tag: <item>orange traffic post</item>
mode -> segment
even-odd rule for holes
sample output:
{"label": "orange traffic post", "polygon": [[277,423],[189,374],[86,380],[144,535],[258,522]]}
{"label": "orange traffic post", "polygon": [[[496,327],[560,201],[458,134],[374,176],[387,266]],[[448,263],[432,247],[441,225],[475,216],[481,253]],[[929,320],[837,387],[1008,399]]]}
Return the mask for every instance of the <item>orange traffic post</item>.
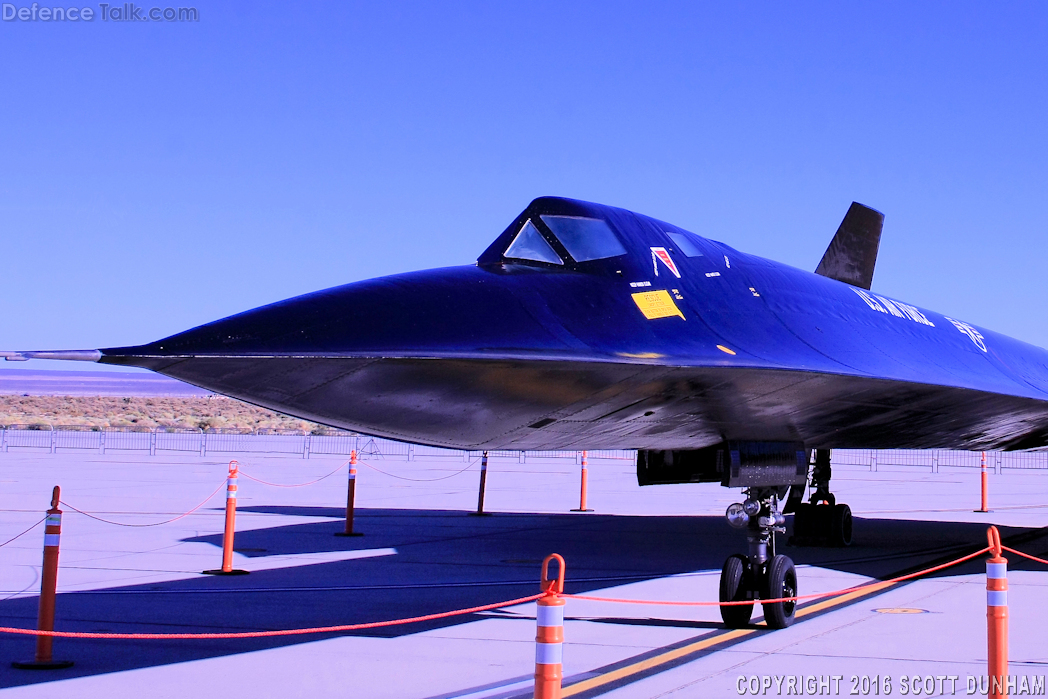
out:
{"label": "orange traffic post", "polygon": [[579,508],[571,510],[574,512],[592,512],[593,510],[587,507],[588,473],[587,465],[588,457],[588,451],[581,451],[581,481],[580,504]]}
{"label": "orange traffic post", "polygon": [[482,455],[481,464],[479,489],[477,511],[469,514],[477,516],[487,516],[491,513],[484,512],[484,506],[488,464],[488,451],[484,451]]}
{"label": "orange traffic post", "polygon": [[353,537],[362,536],[362,533],[354,531],[355,494],[357,473],[356,466],[358,462],[356,449],[352,449],[350,456],[347,492],[347,500],[345,526],[344,531],[335,533],[335,536],[346,537]]}
{"label": "orange traffic post", "polygon": [[[544,596],[537,600],[536,666],[535,676],[534,699],[561,699],[562,693],[563,669],[562,664],[564,635],[563,631],[565,599],[560,596],[564,591],[565,561],[559,554],[551,554],[543,560],[540,583]],[[554,560],[558,561],[559,571],[556,579],[549,579],[548,574],[549,563]]]}
{"label": "orange traffic post", "polygon": [[229,463],[229,470],[227,482],[225,517],[225,524],[223,540],[223,551],[222,568],[215,570],[204,570],[203,574],[220,575],[241,575],[248,574],[248,571],[232,568],[237,494],[238,488],[238,462],[234,460]]}
{"label": "orange traffic post", "polygon": [[[54,631],[54,623],[62,511],[58,506],[60,502],[60,487],[56,485],[53,490],[51,507],[46,513],[41,584],[38,615],[38,631]],[[37,636],[35,659],[29,662],[13,662],[12,666],[22,669],[59,669],[73,666],[73,661],[55,661],[52,656],[53,636]]]}
{"label": "orange traffic post", "polygon": [[1008,652],[1007,559],[1003,558],[999,531],[993,525],[986,532],[993,555],[986,562],[987,618],[987,637],[989,696],[1000,697],[1007,697],[1008,663]]}
{"label": "orange traffic post", "polygon": [[986,452],[985,451],[981,453],[981,507],[974,512],[985,513],[991,512],[988,508],[988,478],[986,456]]}

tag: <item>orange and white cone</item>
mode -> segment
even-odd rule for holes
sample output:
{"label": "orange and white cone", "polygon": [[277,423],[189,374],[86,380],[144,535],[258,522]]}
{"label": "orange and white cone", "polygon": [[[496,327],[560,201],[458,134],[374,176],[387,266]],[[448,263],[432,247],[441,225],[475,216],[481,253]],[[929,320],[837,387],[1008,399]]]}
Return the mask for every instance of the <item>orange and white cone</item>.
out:
{"label": "orange and white cone", "polygon": [[485,502],[486,486],[489,457],[488,451],[483,451],[482,456],[481,463],[477,510],[471,514],[478,516],[486,516],[490,514],[484,511]]}
{"label": "orange and white cone", "polygon": [[356,537],[363,536],[363,534],[354,530],[355,512],[355,495],[357,475],[357,449],[352,449],[350,456],[347,486],[347,500],[345,524],[344,531],[335,533],[335,536],[344,537]]}
{"label": "orange and white cone", "polygon": [[[564,589],[564,577],[565,565],[564,560],[559,554],[552,554],[544,560],[542,568],[541,585],[546,595],[537,600],[537,630],[536,639],[534,699],[560,699],[562,695],[563,670],[564,612],[566,601],[560,595]],[[547,576],[549,562],[555,559],[559,565],[558,577],[554,580],[549,580]]]}
{"label": "orange and white cone", "polygon": [[992,557],[986,560],[987,620],[987,638],[989,697],[1007,697],[1008,663],[1008,647],[1007,560],[1001,555],[1002,551],[999,532],[994,525],[988,529],[987,535],[992,551]]}
{"label": "orange and white cone", "polygon": [[981,488],[980,509],[974,511],[980,513],[987,513],[991,511],[988,508],[988,477],[986,452],[982,452],[981,457],[980,478]]}
{"label": "orange and white cone", "polygon": [[[46,513],[41,584],[38,613],[38,631],[54,631],[55,608],[61,528],[62,511],[58,506],[60,502],[60,487],[56,485],[53,489],[51,507]],[[52,656],[53,636],[37,636],[35,657],[33,661],[12,663],[13,667],[21,669],[59,669],[73,666],[73,661],[55,661]]]}
{"label": "orange and white cone", "polygon": [[590,512],[594,510],[587,507],[588,499],[588,451],[583,450],[581,453],[580,491],[580,503],[579,508],[571,510],[575,512]]}
{"label": "orange and white cone", "polygon": [[236,509],[238,489],[238,462],[234,460],[229,463],[229,473],[227,479],[227,485],[225,515],[225,522],[223,538],[223,552],[222,565],[220,569],[202,571],[206,574],[215,575],[246,575],[248,571],[233,568],[233,561]]}

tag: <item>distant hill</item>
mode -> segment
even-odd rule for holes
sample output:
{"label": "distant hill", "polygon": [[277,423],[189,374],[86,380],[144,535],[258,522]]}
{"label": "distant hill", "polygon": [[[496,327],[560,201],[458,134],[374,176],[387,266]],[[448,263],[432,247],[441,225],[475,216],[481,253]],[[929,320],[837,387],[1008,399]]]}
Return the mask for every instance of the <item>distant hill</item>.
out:
{"label": "distant hill", "polygon": [[177,380],[157,374],[143,372],[85,371],[50,371],[11,369],[0,369],[0,395],[60,396],[163,396],[206,397],[213,393]]}

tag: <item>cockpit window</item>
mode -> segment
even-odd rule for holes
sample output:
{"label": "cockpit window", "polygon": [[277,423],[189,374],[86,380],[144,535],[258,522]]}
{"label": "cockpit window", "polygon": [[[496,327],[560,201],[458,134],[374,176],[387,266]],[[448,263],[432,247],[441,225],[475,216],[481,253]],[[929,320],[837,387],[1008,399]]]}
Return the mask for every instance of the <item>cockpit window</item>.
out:
{"label": "cockpit window", "polygon": [[517,234],[505,253],[505,258],[536,261],[559,265],[563,265],[563,261],[529,219]]}
{"label": "cockpit window", "polygon": [[581,262],[624,255],[627,251],[604,220],[578,217],[545,215],[540,217],[569,253],[577,262]]}
{"label": "cockpit window", "polygon": [[688,257],[696,257],[703,256],[702,252],[690,236],[682,233],[671,232],[667,232],[667,234],[682,253]]}

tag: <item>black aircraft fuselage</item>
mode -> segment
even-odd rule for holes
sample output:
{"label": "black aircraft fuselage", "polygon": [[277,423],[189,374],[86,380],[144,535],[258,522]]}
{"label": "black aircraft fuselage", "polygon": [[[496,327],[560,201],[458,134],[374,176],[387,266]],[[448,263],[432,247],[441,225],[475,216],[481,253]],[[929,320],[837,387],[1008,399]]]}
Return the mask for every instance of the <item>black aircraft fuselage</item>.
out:
{"label": "black aircraft fuselage", "polygon": [[[855,204],[815,274],[747,254],[659,221],[617,208],[558,198],[536,199],[472,265],[415,272],[344,285],[262,307],[144,345],[83,354],[102,363],[144,367],[208,389],[301,418],[382,437],[460,449],[699,449],[724,442],[791,442],[810,448],[901,448],[1028,449],[1048,445],[1048,351],[868,291],[883,217]],[[12,360],[53,353],[6,353]]]}

